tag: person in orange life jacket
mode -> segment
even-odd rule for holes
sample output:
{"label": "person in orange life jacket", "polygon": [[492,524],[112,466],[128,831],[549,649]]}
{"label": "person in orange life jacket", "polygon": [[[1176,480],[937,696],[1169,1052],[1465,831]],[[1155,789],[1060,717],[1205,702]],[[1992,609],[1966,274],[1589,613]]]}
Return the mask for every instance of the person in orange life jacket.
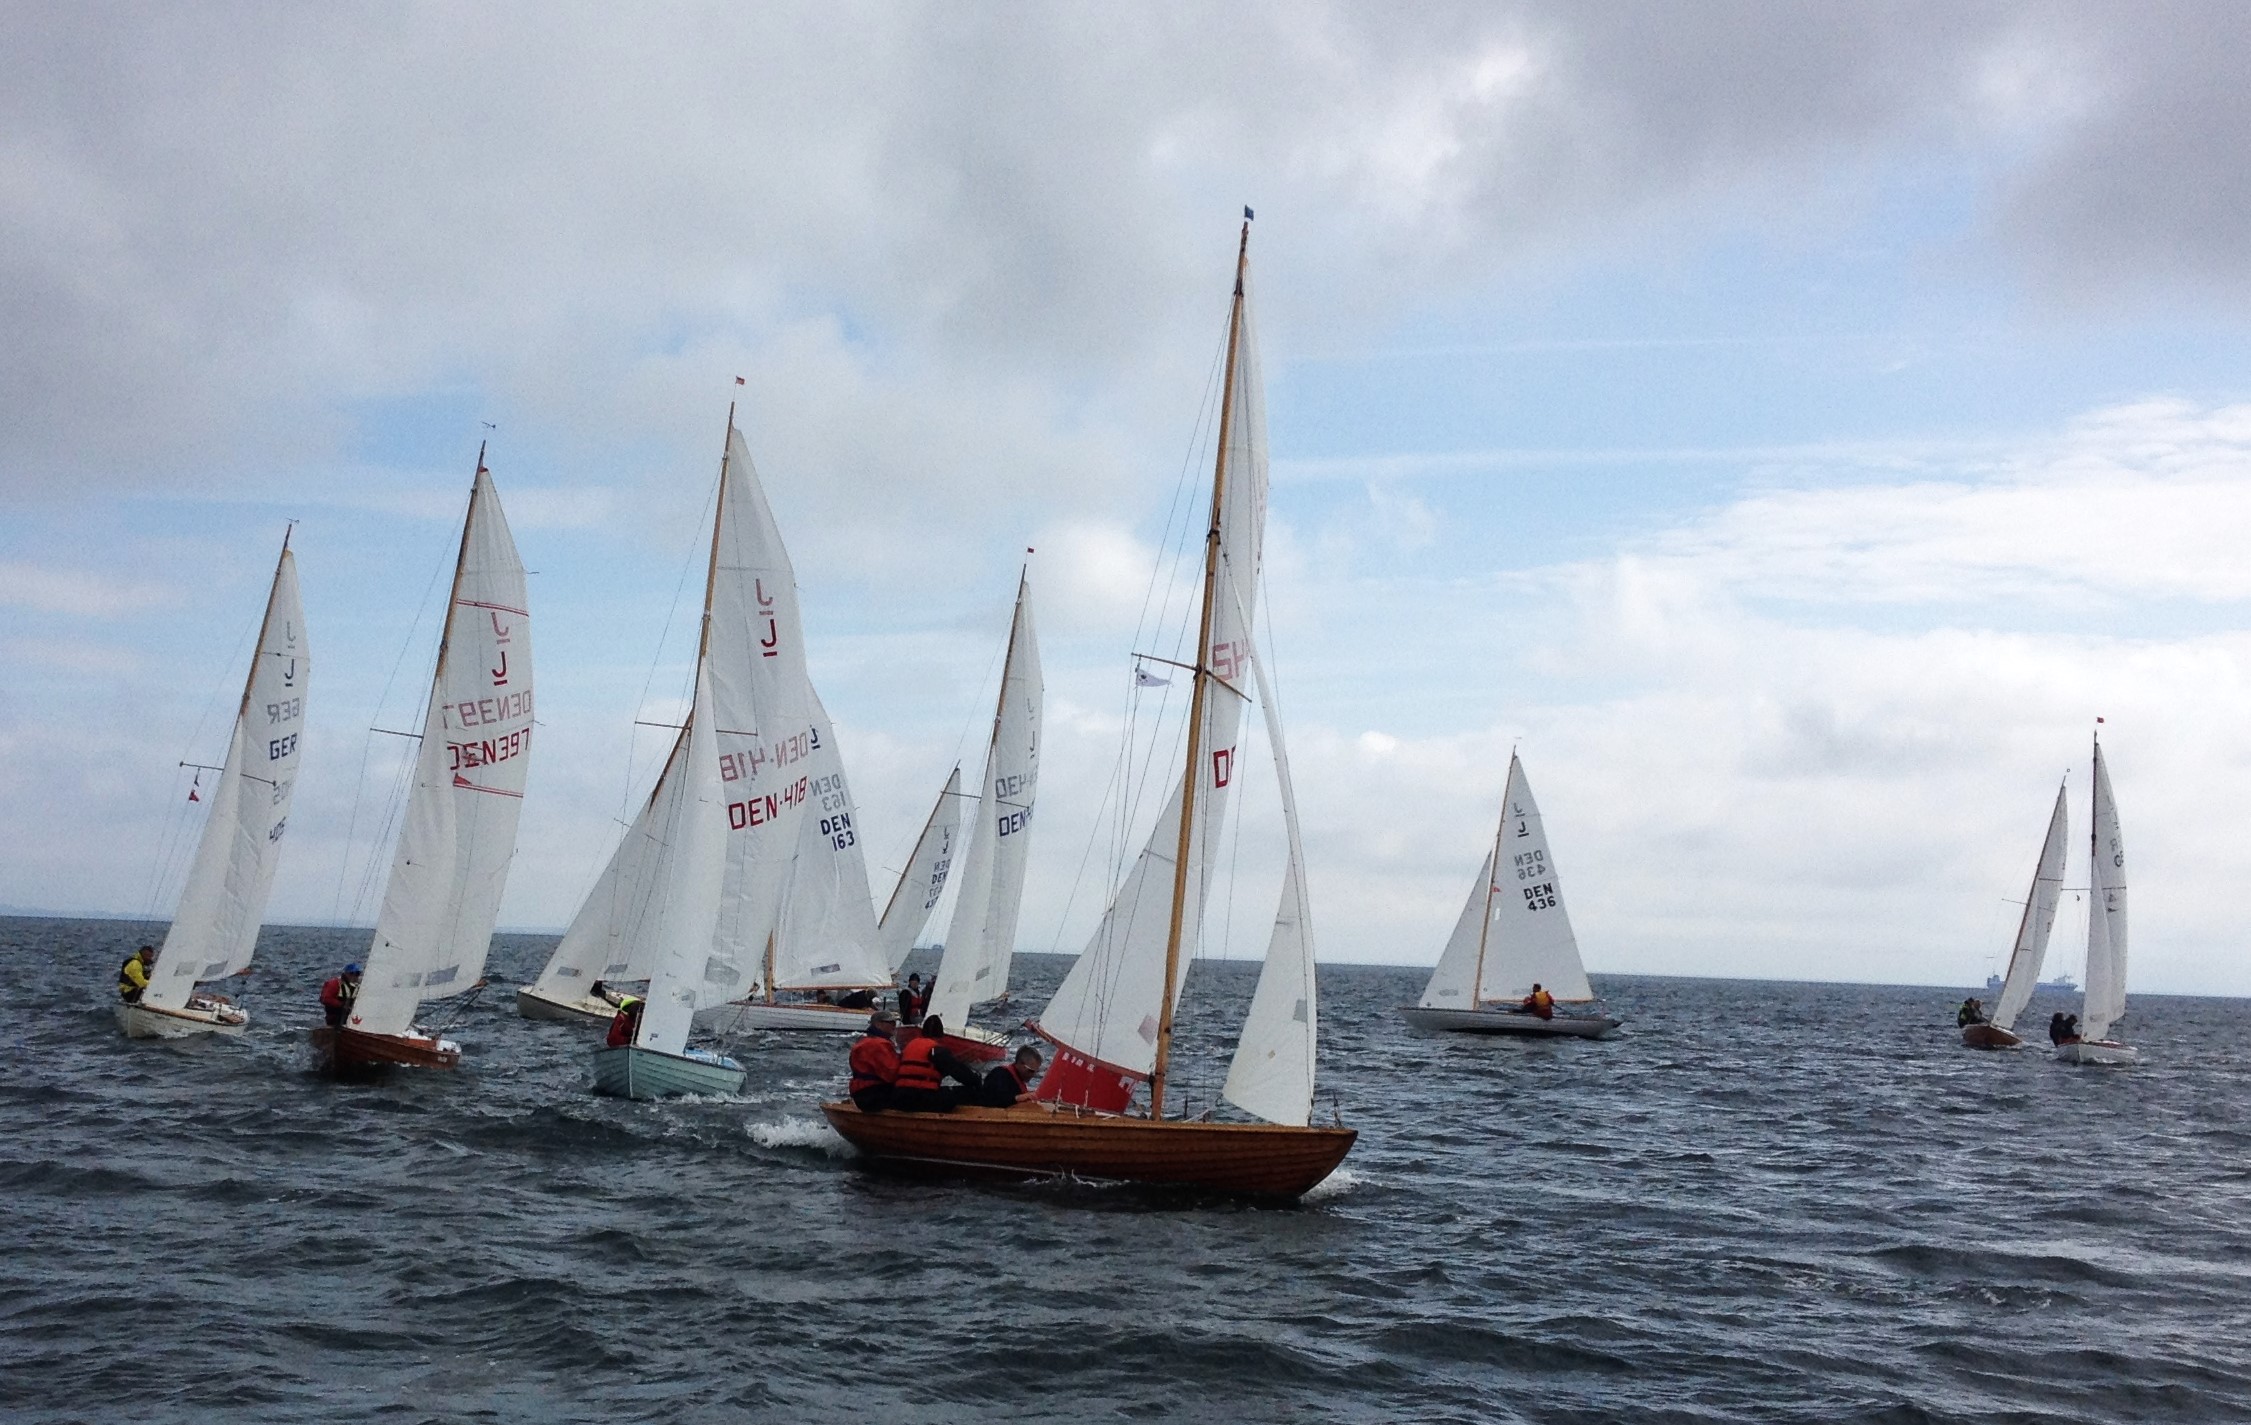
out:
{"label": "person in orange life jacket", "polygon": [[962,1101],[962,1093],[945,1089],[943,1080],[950,1077],[973,1099],[982,1082],[976,1072],[961,1064],[940,1042],[945,1032],[941,1017],[932,1014],[923,1021],[919,1035],[905,1044],[900,1051],[900,1062],[890,1106],[903,1111],[949,1111]]}
{"label": "person in orange life jacket", "polygon": [[898,1020],[891,1011],[879,1008],[873,1013],[863,1036],[853,1045],[849,1058],[850,1077],[848,1094],[862,1112],[874,1113],[891,1106],[900,1060],[895,1041]]}
{"label": "person in orange life jacket", "polygon": [[338,975],[332,977],[324,983],[319,997],[328,1027],[341,1027],[346,1024],[360,987],[362,972],[361,966],[357,962],[347,964]]}
{"label": "person in orange life jacket", "polygon": [[121,965],[118,976],[117,989],[121,1000],[129,1005],[138,1003],[149,983],[149,973],[157,956],[153,946],[143,945]]}
{"label": "person in orange life jacket", "polygon": [[1555,999],[1540,983],[1535,982],[1530,993],[1524,999],[1519,1006],[1520,1012],[1531,1014],[1544,1020],[1553,1018]]}
{"label": "person in orange life jacket", "polygon": [[1032,1088],[1041,1073],[1042,1057],[1037,1047],[1026,1045],[1016,1051],[1013,1064],[997,1067],[984,1077],[977,1101],[981,1106],[1007,1108],[1033,1100]]}
{"label": "person in orange life jacket", "polygon": [[646,1002],[641,998],[624,994],[619,1000],[619,1010],[610,1023],[606,1040],[607,1048],[627,1047],[634,1042]]}
{"label": "person in orange life jacket", "polygon": [[899,1018],[907,1024],[919,1024],[927,1009],[929,995],[923,988],[920,974],[910,974],[906,984],[898,993]]}

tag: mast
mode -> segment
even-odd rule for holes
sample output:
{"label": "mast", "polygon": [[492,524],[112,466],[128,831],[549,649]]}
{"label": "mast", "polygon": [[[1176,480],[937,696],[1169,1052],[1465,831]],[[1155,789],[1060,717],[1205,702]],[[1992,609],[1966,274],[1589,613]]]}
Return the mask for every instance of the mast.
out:
{"label": "mast", "polygon": [[711,546],[707,568],[707,578],[697,661],[699,672],[709,647],[721,526],[725,516],[732,439],[735,429],[736,402],[730,401],[723,450],[718,492],[716,496]]}
{"label": "mast", "polygon": [[1477,962],[1470,989],[1470,1009],[1475,1010],[1482,1002],[1482,973],[1485,960],[1491,919],[1494,884],[1498,874],[1508,815],[1509,789],[1514,783],[1517,761],[1513,748],[1509,775],[1504,783],[1504,796],[1502,812],[1496,826],[1496,834],[1484,886],[1484,908],[1480,923]]}
{"label": "mast", "polygon": [[237,716],[238,723],[248,715],[259,659],[263,656],[272,616],[275,599],[278,595],[280,578],[283,562],[288,558],[290,538],[295,524],[292,520],[285,528],[284,542],[269,587],[269,593],[253,653],[247,668]]}
{"label": "mast", "polygon": [[474,519],[477,495],[483,480],[489,473],[485,463],[486,443],[481,440],[468,508],[464,516],[454,576],[450,588],[445,617],[442,624],[440,642],[432,679],[433,689],[442,677],[447,664],[462,578],[465,571],[467,551]]}
{"label": "mast", "polygon": [[1174,1019],[1175,991],[1184,922],[1197,788],[1202,754],[1201,731],[1206,702],[1217,577],[1222,531],[1227,454],[1234,409],[1235,379],[1243,313],[1249,220],[1246,215],[1239,240],[1238,265],[1233,290],[1209,525],[1205,545],[1205,571],[1198,645],[1187,734],[1180,824],[1163,980],[1160,989],[1159,1023],[1151,1079],[1150,1118],[1162,1119]]}

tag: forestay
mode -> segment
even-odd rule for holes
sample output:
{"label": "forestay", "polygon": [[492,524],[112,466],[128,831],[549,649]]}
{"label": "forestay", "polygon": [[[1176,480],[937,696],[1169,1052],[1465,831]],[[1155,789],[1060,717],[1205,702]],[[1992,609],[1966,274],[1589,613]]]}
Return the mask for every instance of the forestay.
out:
{"label": "forestay", "polygon": [[806,809],[800,823],[797,853],[775,939],[773,989],[875,988],[891,984],[890,968],[873,909],[855,812],[832,723],[810,687],[813,747],[804,767],[809,780]]}
{"label": "forestay", "polygon": [[2063,887],[2063,874],[2068,845],[2067,787],[2060,787],[2005,974],[2004,984],[1989,1021],[1998,1029],[2009,1031],[2035,992]]}
{"label": "forestay", "polygon": [[1195,812],[1189,831],[1177,971],[1169,987],[1164,983],[1181,837],[1183,782],[1176,782],[1147,841],[1081,955],[1038,1020],[1037,1029],[1059,1046],[1057,1061],[1039,1087],[1041,1097],[1109,1109],[1123,1108],[1135,1083],[1152,1074],[1167,994],[1176,1002],[1200,933],[1203,902],[1216,868],[1232,782],[1243,701],[1238,682],[1247,668],[1249,621],[1255,610],[1268,482],[1266,429],[1258,351],[1248,298],[1246,267],[1235,363],[1222,417],[1227,433],[1221,454],[1216,585],[1211,591],[1212,629],[1196,779]]}
{"label": "forestay", "polygon": [[2127,877],[2122,835],[2105,763],[2098,741],[2093,752],[2093,804],[2090,866],[2089,929],[2083,1008],[2079,1030],[2083,1040],[2102,1040],[2125,1011],[2127,963]]}
{"label": "forestay", "polygon": [[727,826],[708,673],[699,667],[695,701],[686,732],[686,757],[679,765],[676,794],[663,799],[664,813],[651,825],[662,854],[652,858],[662,871],[653,882],[643,923],[651,960],[650,985],[635,1043],[639,1047],[676,1055],[683,1051],[698,998],[704,963],[718,923],[727,864]]}
{"label": "forestay", "polygon": [[960,889],[929,1009],[950,1024],[963,1024],[971,1004],[996,999],[1007,990],[1022,899],[1036,795],[1044,684],[1026,574],[1021,579],[986,763],[984,787],[962,872]]}
{"label": "forestay", "polygon": [[953,862],[960,811],[960,767],[954,767],[930,814],[879,922],[879,933],[894,979],[921,934],[948,881]]}
{"label": "forestay", "polygon": [[310,667],[294,560],[284,540],[223,768],[210,798],[206,822],[176,911],[141,1001],[153,1007],[176,1009],[186,1004],[197,982],[236,974],[251,962],[278,860],[296,776]]}
{"label": "forestay", "polygon": [[409,1030],[421,1001],[466,990],[481,975],[515,844],[533,722],[532,654],[524,572],[491,479],[480,463],[471,497],[409,800],[350,1027],[369,1033],[400,1034]]}

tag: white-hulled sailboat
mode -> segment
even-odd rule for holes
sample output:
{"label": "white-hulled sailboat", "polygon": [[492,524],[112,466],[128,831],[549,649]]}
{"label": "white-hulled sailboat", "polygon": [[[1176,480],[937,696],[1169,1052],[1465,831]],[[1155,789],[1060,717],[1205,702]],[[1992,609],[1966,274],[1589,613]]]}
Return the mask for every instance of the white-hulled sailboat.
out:
{"label": "white-hulled sailboat", "polygon": [[1964,1046],[1981,1049],[2017,1048],[2024,1043],[2012,1028],[2034,993],[2063,888],[2063,870],[2068,847],[2067,785],[2059,790],[1997,1001],[1987,1022],[1965,1025],[1960,1032]]}
{"label": "white-hulled sailboat", "polygon": [[408,800],[362,981],[343,1027],[313,1029],[313,1043],[330,1071],[406,1066],[451,1069],[459,1064],[460,1045],[415,1025],[423,1003],[478,988],[514,851],[533,728],[532,652],[524,570],[480,448]]}
{"label": "white-hulled sailboat", "polygon": [[927,1012],[940,1017],[949,1030],[941,1042],[958,1058],[986,1062],[1004,1056],[1009,1035],[968,1024],[970,1007],[1006,996],[1022,897],[1036,793],[1044,685],[1025,569],[1021,576],[987,755],[983,791],[959,881],[959,891]]}
{"label": "white-hulled sailboat", "polygon": [[205,1032],[237,1033],[247,1024],[247,1011],[218,995],[198,990],[198,985],[248,972],[278,860],[296,777],[310,665],[293,556],[285,535],[223,767],[213,790],[205,825],[173,919],[138,1002],[118,1005],[119,1025],[131,1038],[177,1038]]}
{"label": "white-hulled sailboat", "polygon": [[953,767],[879,920],[879,934],[895,981],[950,879],[960,816],[960,767]]}
{"label": "white-hulled sailboat", "polygon": [[[1054,1175],[1187,1186],[1254,1195],[1298,1197],[1330,1174],[1356,1140],[1354,1129],[1311,1127],[1316,1022],[1312,944],[1294,802],[1277,716],[1250,638],[1266,503],[1267,461],[1258,356],[1247,305],[1247,220],[1233,292],[1195,666],[1182,778],[1088,945],[1033,1028],[1056,1047],[1057,1063],[1038,1087],[1038,1101],[1007,1109],[963,1108],[949,1114],[862,1112],[850,1100],[823,1104],[824,1114],[842,1135],[874,1161],[926,1172],[1001,1176]],[[1216,869],[1245,693],[1240,685],[1246,670],[1256,672],[1272,738],[1289,839],[1289,866],[1264,965],[1223,1092],[1229,1102],[1266,1122],[1240,1123],[1165,1117],[1175,1009],[1201,923],[1204,891]],[[1147,1116],[1126,1112],[1138,1086],[1148,1084]]]}
{"label": "white-hulled sailboat", "polygon": [[2139,1062],[2139,1051],[2107,1036],[2125,1012],[2127,984],[2127,875],[2119,818],[2098,736],[2093,745],[2093,760],[2087,948],[2082,1009],[2077,1038],[2056,1045],[2055,1058],[2066,1063],[2106,1066],[2128,1065]]}
{"label": "white-hulled sailboat", "polygon": [[1546,1018],[1519,1008],[1539,985],[1559,1004],[1588,1003],[1596,998],[1586,975],[1568,917],[1542,820],[1517,756],[1512,752],[1505,788],[1503,813],[1491,851],[1419,1004],[1401,1008],[1410,1025],[1427,1030],[1600,1038],[1622,1023],[1609,1015],[1557,1012]]}

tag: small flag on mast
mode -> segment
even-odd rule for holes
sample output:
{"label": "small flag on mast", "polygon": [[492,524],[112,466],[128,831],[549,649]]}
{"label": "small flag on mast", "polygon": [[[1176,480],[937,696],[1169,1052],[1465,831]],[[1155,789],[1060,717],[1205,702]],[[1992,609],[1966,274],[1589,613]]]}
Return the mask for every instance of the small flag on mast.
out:
{"label": "small flag on mast", "polygon": [[1155,675],[1142,666],[1137,665],[1135,671],[1136,687],[1169,686],[1169,679]]}
{"label": "small flag on mast", "polygon": [[188,798],[189,802],[199,802],[200,798],[198,790],[200,783],[200,771],[198,771],[193,780]]}
{"label": "small flag on mast", "polygon": [[1246,222],[1254,220],[1255,215],[1251,207],[1246,205],[1243,210],[1243,217]]}
{"label": "small flag on mast", "polygon": [[734,383],[738,386],[744,386],[746,383],[744,378],[737,375],[734,379]]}

